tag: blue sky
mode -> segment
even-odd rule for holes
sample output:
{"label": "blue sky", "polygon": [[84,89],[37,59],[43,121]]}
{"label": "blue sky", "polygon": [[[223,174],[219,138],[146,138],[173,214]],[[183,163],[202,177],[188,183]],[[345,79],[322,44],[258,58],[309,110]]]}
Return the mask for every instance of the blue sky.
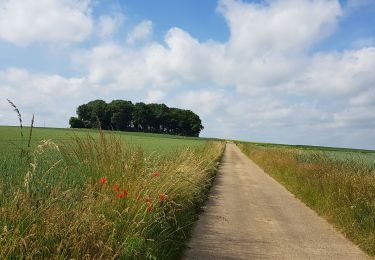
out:
{"label": "blue sky", "polygon": [[375,0],[273,0],[265,1],[217,0],[159,0],[114,0],[110,1],[92,0],[0,0],[0,125],[15,125],[17,121],[5,99],[9,98],[19,105],[26,120],[35,112],[38,126],[66,127],[78,104],[99,98],[109,101],[120,98],[134,101],[157,102],[193,110],[201,116],[205,129],[201,135],[217,137],[269,142],[365,148],[375,149],[375,76],[372,69],[375,65]]}

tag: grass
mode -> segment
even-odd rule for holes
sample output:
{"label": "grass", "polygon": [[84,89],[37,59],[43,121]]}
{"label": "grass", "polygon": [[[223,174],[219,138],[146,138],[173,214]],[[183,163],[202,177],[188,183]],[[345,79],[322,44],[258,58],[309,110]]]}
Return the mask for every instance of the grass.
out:
{"label": "grass", "polygon": [[[144,133],[126,132],[104,131],[108,135],[114,135],[120,137],[124,142],[133,144],[141,147],[147,152],[152,152],[165,153],[174,152],[175,150],[184,149],[188,147],[195,147],[204,145],[204,141],[215,140],[217,139],[200,138],[176,136],[158,134]],[[33,127],[32,144],[34,147],[42,140],[46,140],[50,139],[59,144],[70,141],[74,136],[85,137],[88,133],[94,136],[98,136],[98,131],[85,129],[41,128]],[[18,147],[20,143],[20,132],[19,127],[11,126],[0,126],[0,155],[2,152],[8,153],[10,149],[18,151]],[[23,127],[24,132],[27,133],[31,129],[28,127]]]}
{"label": "grass", "polygon": [[[279,144],[275,143],[250,142],[246,142],[246,144],[250,144],[258,147],[273,148],[293,148],[301,150],[323,151],[337,152],[354,153],[368,153],[372,154],[375,153],[375,151],[373,150],[360,149],[350,148],[329,147],[325,146],[321,146],[301,145]],[[240,141],[232,140],[238,143],[242,141]]]}
{"label": "grass", "polygon": [[374,152],[336,149],[325,149],[321,151],[317,149],[301,149],[301,147],[279,146],[237,142],[240,149],[269,174],[310,207],[336,226],[345,235],[371,256],[375,256],[375,173]]}
{"label": "grass", "polygon": [[28,157],[20,157],[18,152],[19,136],[18,127],[0,127],[0,259],[31,258],[84,258],[159,259],[174,259],[179,257],[200,207],[204,201],[224,147],[224,142],[202,140],[195,138],[171,138],[159,135],[93,132],[58,129],[33,128],[33,139]]}
{"label": "grass", "polygon": [[[356,149],[348,148],[326,147],[319,146],[297,145],[278,144],[268,143],[264,143],[246,142],[247,145],[251,145],[255,148],[264,149],[274,148],[287,149],[292,150],[298,152],[302,156],[306,156],[310,153],[313,157],[315,154],[324,152],[324,155],[335,161],[347,161],[350,163],[354,161],[358,164],[367,165],[365,166],[375,168],[375,150]],[[236,143],[240,143],[239,141],[235,141]]]}

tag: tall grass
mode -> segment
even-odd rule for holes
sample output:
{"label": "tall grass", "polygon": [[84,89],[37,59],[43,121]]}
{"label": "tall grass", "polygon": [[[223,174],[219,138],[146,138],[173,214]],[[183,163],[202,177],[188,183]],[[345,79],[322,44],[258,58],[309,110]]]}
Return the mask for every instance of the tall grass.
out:
{"label": "tall grass", "polygon": [[175,259],[180,254],[197,214],[197,210],[203,201],[224,148],[224,144],[220,142],[209,142],[203,147],[182,150],[172,155],[147,154],[140,148],[124,143],[118,136],[101,134],[97,137],[75,137],[70,141],[58,146],[50,140],[41,142],[30,154],[31,160],[0,161],[0,168],[17,167],[16,176],[0,176],[0,258],[84,258],[159,259]]}
{"label": "tall grass", "polygon": [[19,109],[18,108],[11,100],[7,99],[8,102],[13,109],[14,112],[16,112],[18,119],[19,123],[20,135],[20,143],[18,146],[18,147],[20,151],[20,156],[22,157],[26,157],[29,161],[30,159],[30,152],[32,136],[34,125],[34,114],[33,114],[30,127],[29,130],[29,134],[27,144],[27,146],[24,146],[23,122],[22,117],[22,116]]}
{"label": "tall grass", "polygon": [[362,161],[356,159],[336,160],[329,156],[324,152],[302,152],[296,149],[280,148],[268,148],[242,143],[238,143],[240,149],[269,174],[282,184],[310,207],[326,218],[335,225],[350,239],[366,252],[374,257],[375,253],[375,169]]}

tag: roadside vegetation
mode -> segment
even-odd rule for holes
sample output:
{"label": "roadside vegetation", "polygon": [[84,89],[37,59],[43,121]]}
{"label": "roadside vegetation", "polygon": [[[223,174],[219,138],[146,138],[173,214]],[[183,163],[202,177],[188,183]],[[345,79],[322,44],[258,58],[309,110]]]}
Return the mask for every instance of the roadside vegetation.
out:
{"label": "roadside vegetation", "polygon": [[[225,144],[219,141],[210,141],[194,139],[171,139],[154,136],[135,136],[131,139],[120,134],[76,132],[69,132],[70,138],[66,136],[67,130],[59,130],[45,129],[49,134],[64,137],[56,140],[43,138],[42,129],[23,128],[23,141],[14,139],[14,128],[7,127],[0,129],[9,133],[9,138],[2,137],[0,151],[0,259],[33,258],[91,258],[150,259],[177,259],[181,253],[202,204],[205,200]],[[29,141],[29,133],[36,135],[37,140]],[[164,144],[163,149],[158,148],[158,142]],[[168,149],[168,141],[172,142]]]}
{"label": "roadside vegetation", "polygon": [[284,146],[284,147],[262,144],[238,143],[239,148],[270,175],[282,184],[306,204],[339,228],[345,235],[371,256],[375,256],[375,169],[374,152],[367,151],[347,154],[345,156],[344,150],[328,151],[305,149]]}

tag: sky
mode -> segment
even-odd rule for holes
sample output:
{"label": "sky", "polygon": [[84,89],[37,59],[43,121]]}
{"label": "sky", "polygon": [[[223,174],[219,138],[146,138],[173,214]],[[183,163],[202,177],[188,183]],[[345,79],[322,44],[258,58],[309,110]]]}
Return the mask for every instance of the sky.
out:
{"label": "sky", "polygon": [[26,125],[34,112],[37,126],[68,127],[69,118],[75,115],[76,106],[95,99],[102,99],[108,102],[114,99],[130,100],[134,102],[164,103],[169,106],[190,109],[201,117],[204,127],[201,136],[253,141],[375,149],[375,0],[203,0],[0,0],[0,125],[16,125],[18,121],[6,99],[12,100],[20,109]]}

